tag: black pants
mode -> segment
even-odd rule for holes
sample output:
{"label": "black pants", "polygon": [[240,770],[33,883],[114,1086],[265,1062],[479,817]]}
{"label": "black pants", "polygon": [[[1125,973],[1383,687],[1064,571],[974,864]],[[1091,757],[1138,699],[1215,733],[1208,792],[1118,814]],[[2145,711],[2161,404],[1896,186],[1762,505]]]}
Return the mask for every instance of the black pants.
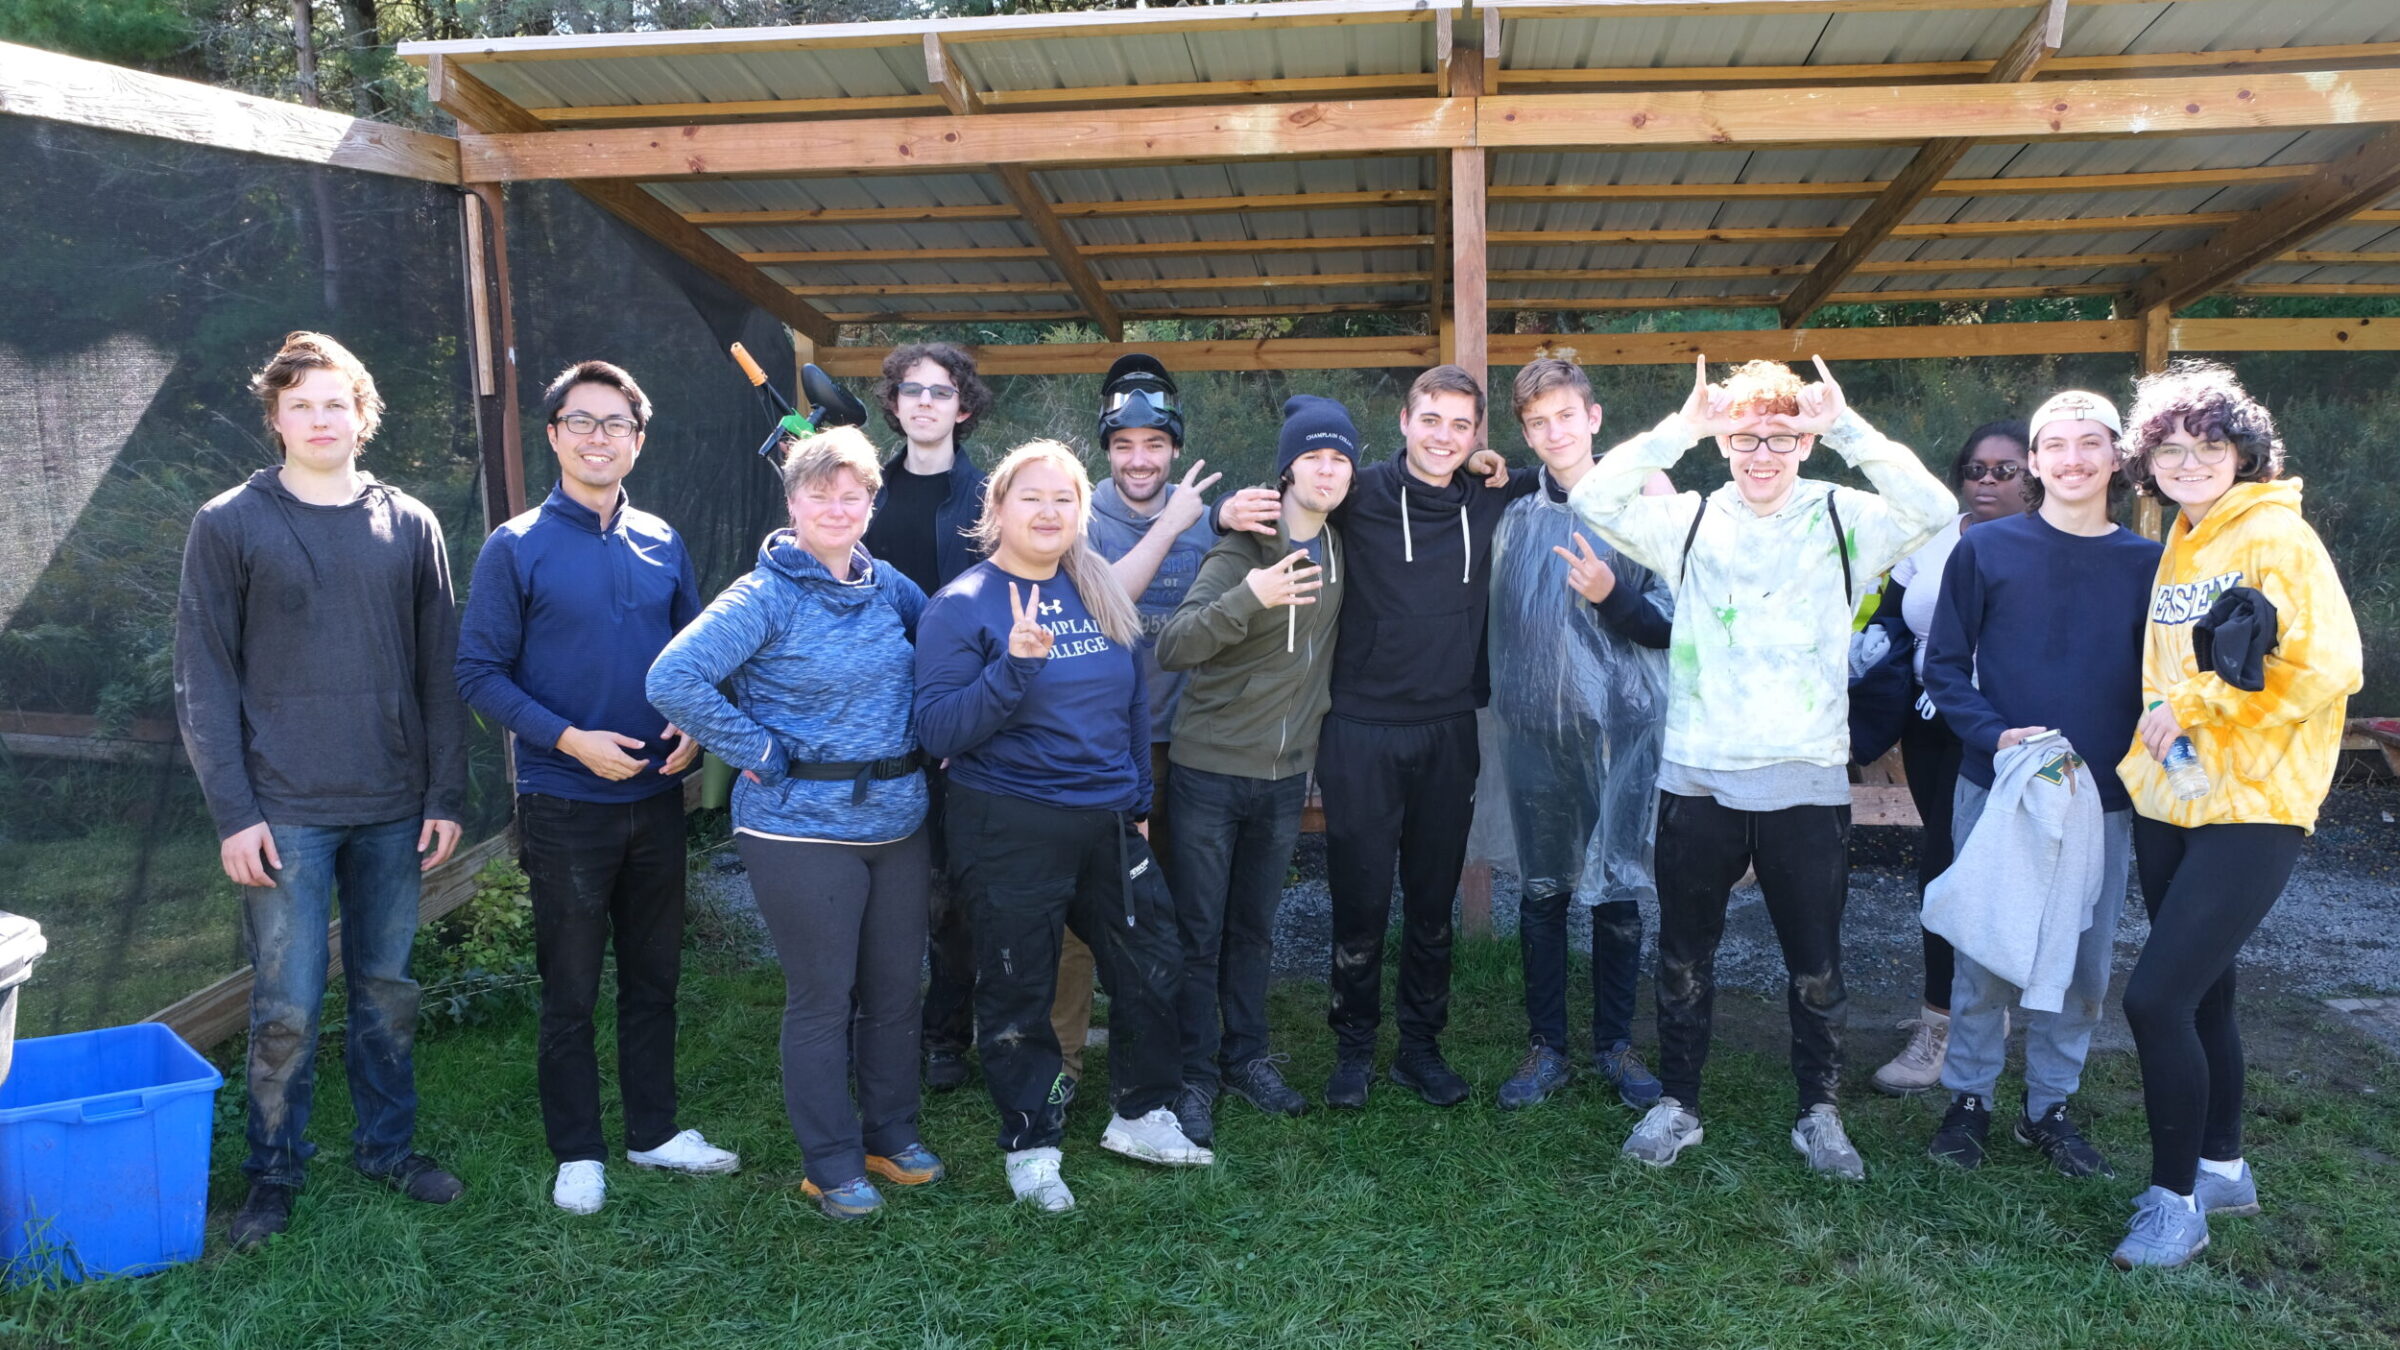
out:
{"label": "black pants", "polygon": [[1273,950],[1273,926],[1299,831],[1309,775],[1302,773],[1275,780],[1226,775],[1178,765],[1167,788],[1175,825],[1169,844],[1169,870],[1183,950],[1182,983],[1178,1004],[1183,1082],[1213,1092],[1221,1076],[1268,1053],[1267,996]]}
{"label": "black pants", "polygon": [[2193,1193],[2199,1158],[2229,1161],[2241,1157],[2244,1060],[2235,1004],[2237,953],[2279,897],[2298,858],[2305,833],[2294,825],[2233,823],[2185,829],[2135,813],[2133,824],[2138,875],[2152,930],[2126,986],[2122,1004],[2139,1054],[2152,1147],[2151,1184],[2187,1196]]}
{"label": "black pants", "polygon": [[779,1045],[787,1117],[811,1181],[827,1189],[864,1176],[866,1155],[889,1156],[919,1140],[919,966],[926,939],[929,844],[922,828],[903,840],[870,846],[736,837],[788,986]]}
{"label": "black pants", "polygon": [[[1942,718],[1923,719],[1912,711],[1903,726],[1900,747],[1909,792],[1923,824],[1916,846],[1917,886],[1920,902],[1930,882],[1948,868],[1953,859],[1953,802],[1964,746]],[[1928,1007],[1948,1011],[1955,970],[1954,952],[1948,940],[1921,927],[1924,975],[1923,1002]]]}
{"label": "black pants", "polygon": [[1837,1101],[1846,1000],[1841,969],[1840,929],[1846,900],[1850,807],[1803,806],[1770,812],[1733,811],[1711,798],[1662,793],[1657,851],[1661,914],[1657,992],[1661,1079],[1666,1093],[1696,1112],[1713,1019],[1715,954],[1722,939],[1729,895],[1745,869],[1753,866],[1787,966],[1787,1008],[1791,1026],[1790,1056],[1801,1109]]}
{"label": "black pants", "polygon": [[947,863],[946,777],[938,766],[927,769],[928,811],[925,830],[931,843],[931,877],[929,893],[928,976],[922,1011],[922,1045],[927,1050],[963,1054],[973,1042],[976,973],[974,948],[965,905]]}
{"label": "black pants", "polygon": [[1403,934],[1396,997],[1401,1050],[1432,1049],[1446,1025],[1452,966],[1453,912],[1473,816],[1480,757],[1476,718],[1470,713],[1432,723],[1403,725],[1366,723],[1331,714],[1322,724],[1317,770],[1324,801],[1333,934],[1330,1022],[1344,1060],[1372,1056],[1381,1015],[1381,971],[1395,872],[1402,892]]}
{"label": "black pants", "polygon": [[1059,1047],[1050,1021],[1063,927],[1069,925],[1092,950],[1103,987],[1111,1000],[1109,1067],[1117,1113],[1131,1119],[1171,1103],[1179,1088],[1179,1046],[1174,1007],[1181,957],[1174,906],[1161,869],[1127,817],[1111,811],[1067,809],[951,784],[948,790],[949,852],[970,911],[977,959],[975,1006],[978,1054],[1000,1119],[998,1145],[1008,1151],[1058,1145],[1064,1128]]}
{"label": "black pants", "polygon": [[[1567,917],[1572,896],[1558,892],[1522,895],[1519,905],[1519,931],[1530,1042],[1566,1052],[1570,1049],[1567,1027],[1568,984]],[[1593,1000],[1592,1037],[1595,1050],[1605,1051],[1619,1041],[1628,1040],[1635,1006],[1642,934],[1639,905],[1632,901],[1612,901],[1592,907],[1591,979]]]}
{"label": "black pants", "polygon": [[559,1162],[605,1158],[593,1018],[605,956],[613,936],[616,955],[618,1073],[628,1150],[655,1149],[676,1133],[676,1005],[686,900],[685,820],[680,790],[669,790],[635,803],[589,803],[536,793],[517,797],[520,860],[528,879],[542,989],[537,1054],[537,1077],[548,1145]]}

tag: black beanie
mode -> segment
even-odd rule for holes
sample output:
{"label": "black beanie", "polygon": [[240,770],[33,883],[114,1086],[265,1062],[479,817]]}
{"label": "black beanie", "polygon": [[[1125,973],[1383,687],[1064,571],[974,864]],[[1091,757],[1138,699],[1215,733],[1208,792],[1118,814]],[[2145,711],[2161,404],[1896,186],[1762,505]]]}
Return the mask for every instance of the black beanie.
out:
{"label": "black beanie", "polygon": [[1355,470],[1359,459],[1357,435],[1353,422],[1341,404],[1328,398],[1303,394],[1290,397],[1283,406],[1284,421],[1279,437],[1276,459],[1276,474],[1279,481],[1299,456],[1324,448],[1337,449],[1350,459]]}

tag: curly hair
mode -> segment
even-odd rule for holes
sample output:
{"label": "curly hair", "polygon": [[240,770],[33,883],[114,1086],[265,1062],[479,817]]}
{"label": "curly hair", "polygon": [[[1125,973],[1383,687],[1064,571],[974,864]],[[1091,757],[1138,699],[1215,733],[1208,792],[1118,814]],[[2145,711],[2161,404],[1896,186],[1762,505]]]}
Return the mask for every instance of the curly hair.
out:
{"label": "curly hair", "polygon": [[933,361],[947,372],[958,391],[959,413],[952,439],[961,445],[994,399],[988,386],[981,380],[973,356],[955,345],[937,342],[901,345],[887,353],[873,394],[892,432],[905,434],[897,412],[898,389],[910,368],[922,361]]}
{"label": "curly hair", "polygon": [[2210,361],[2189,358],[2139,380],[2120,455],[2125,472],[2138,490],[2153,497],[2160,495],[2150,464],[2151,454],[2166,437],[2181,429],[2201,442],[2228,442],[2236,449],[2236,482],[2271,481],[2281,474],[2285,447],[2268,410],[2247,393],[2230,367]]}
{"label": "curly hair", "polygon": [[1806,383],[1784,363],[1754,359],[1739,366],[1723,381],[1721,387],[1730,399],[1733,412],[1755,416],[1796,415],[1799,411],[1799,396]]}

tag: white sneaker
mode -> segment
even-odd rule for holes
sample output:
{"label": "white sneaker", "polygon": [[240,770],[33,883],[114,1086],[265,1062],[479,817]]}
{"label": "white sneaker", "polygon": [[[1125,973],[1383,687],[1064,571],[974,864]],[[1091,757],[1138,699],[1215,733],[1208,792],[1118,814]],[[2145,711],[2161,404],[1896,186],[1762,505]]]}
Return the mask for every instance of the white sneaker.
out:
{"label": "white sneaker", "polygon": [[1930,1090],[1940,1084],[1950,1026],[1949,1013],[1922,1008],[1919,1016],[1899,1024],[1900,1028],[1909,1032],[1909,1038],[1899,1053],[1872,1075],[1872,1085],[1879,1091],[1892,1095],[1909,1095]]}
{"label": "white sneaker", "polygon": [[1164,1107],[1155,1109],[1136,1120],[1113,1114],[1100,1142],[1104,1149],[1136,1160],[1167,1166],[1213,1166],[1214,1154],[1210,1149],[1195,1144],[1184,1134],[1174,1113]]}
{"label": "white sneaker", "polygon": [[1646,1114],[1621,1148],[1625,1155],[1650,1166],[1663,1167],[1672,1164],[1683,1149],[1701,1143],[1705,1133],[1697,1116],[1684,1108],[1679,1099],[1664,1095]]}
{"label": "white sneaker", "polygon": [[553,1202],[558,1208],[577,1215],[589,1215],[599,1212],[604,1205],[605,1183],[602,1163],[597,1160],[577,1160],[560,1164],[553,1190]]}
{"label": "white sneaker", "polygon": [[1811,1169],[1819,1174],[1845,1180],[1864,1180],[1866,1173],[1863,1161],[1847,1136],[1836,1106],[1829,1104],[1817,1104],[1799,1117],[1790,1135],[1792,1145],[1804,1158]]}
{"label": "white sneaker", "polygon": [[1074,1208],[1076,1200],[1060,1176],[1061,1151],[1053,1146],[1014,1151],[1005,1154],[1005,1170],[1012,1190],[1017,1200],[1030,1202],[1046,1212],[1064,1212]]}
{"label": "white sneaker", "polygon": [[627,1152],[627,1159],[637,1166],[675,1171],[690,1174],[718,1174],[738,1171],[741,1161],[736,1153],[710,1145],[697,1130],[684,1129],[654,1149]]}

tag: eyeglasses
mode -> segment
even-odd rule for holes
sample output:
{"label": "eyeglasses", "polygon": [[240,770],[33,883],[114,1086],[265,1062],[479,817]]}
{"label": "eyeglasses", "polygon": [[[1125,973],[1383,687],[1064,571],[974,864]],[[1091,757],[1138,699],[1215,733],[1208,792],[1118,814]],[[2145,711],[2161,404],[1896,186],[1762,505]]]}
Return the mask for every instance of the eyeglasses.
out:
{"label": "eyeglasses", "polygon": [[2211,441],[2188,446],[2164,444],[2153,447],[2150,452],[2151,461],[2158,466],[2172,466],[2184,464],[2188,461],[2212,467],[2223,463],[2233,453],[2233,445],[2223,441]]}
{"label": "eyeglasses", "polygon": [[1736,433],[1723,436],[1723,442],[1726,448],[1736,454],[1748,454],[1763,448],[1774,454],[1785,455],[1795,453],[1803,437],[1795,434],[1780,434],[1763,437],[1745,433]]}
{"label": "eyeglasses", "polygon": [[926,384],[912,381],[900,383],[894,392],[901,399],[928,399],[936,403],[954,401],[960,393],[955,386],[940,384]]}
{"label": "eyeglasses", "polygon": [[590,436],[595,430],[604,431],[610,439],[627,439],[641,429],[641,424],[629,417],[620,415],[598,418],[586,413],[574,412],[564,414],[553,419],[553,424],[562,426],[571,434],[577,436]]}
{"label": "eyeglasses", "polygon": [[2024,470],[2021,464],[2012,461],[1993,464],[1979,463],[1968,463],[1960,472],[1966,481],[1977,482],[1989,480],[1999,484],[2016,480]]}

